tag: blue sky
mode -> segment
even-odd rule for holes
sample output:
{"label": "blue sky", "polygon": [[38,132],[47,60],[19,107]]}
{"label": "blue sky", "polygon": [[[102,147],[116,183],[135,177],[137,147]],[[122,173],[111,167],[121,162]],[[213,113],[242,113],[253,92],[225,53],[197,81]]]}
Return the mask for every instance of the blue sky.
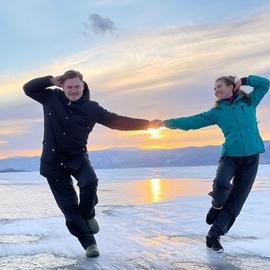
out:
{"label": "blue sky", "polygon": [[223,1],[190,0],[160,1],[150,0],[146,1],[140,0],[124,0],[114,1],[110,0],[92,1],[79,1],[61,0],[57,1],[49,0],[45,1],[41,0],[28,0],[24,1],[14,0],[10,1],[2,0],[0,12],[1,38],[0,50],[4,52],[0,66],[2,73],[11,73],[15,71],[19,72],[23,69],[29,69],[41,66],[51,61],[55,58],[59,58],[83,50],[94,47],[105,42],[110,42],[115,37],[89,35],[87,38],[81,33],[85,30],[84,23],[88,21],[89,14],[96,13],[109,18],[114,22],[117,28],[116,35],[121,37],[131,32],[135,33],[167,27],[196,25],[205,24],[217,24],[223,21],[228,21],[236,19],[246,18],[267,6],[269,1],[254,0],[240,1],[235,1],[231,0]]}
{"label": "blue sky", "polygon": [[[110,0],[90,1],[32,1],[4,1],[0,2],[0,29],[1,39],[0,48],[2,52],[0,66],[1,71],[0,102],[0,146],[2,157],[23,154],[39,154],[42,137],[42,111],[39,105],[25,97],[21,91],[23,83],[35,77],[51,74],[58,75],[69,69],[81,70],[91,87],[92,97],[106,108],[117,113],[136,117],[165,119],[171,117],[194,114],[208,109],[215,103],[212,89],[214,80],[217,76],[231,74],[242,76],[256,74],[270,77],[270,20],[269,16],[270,6],[269,1],[205,1],[194,0],[184,1],[142,1],[124,0],[114,1]],[[200,131],[187,133],[171,131],[163,131],[164,137],[152,141],[148,134],[112,131],[98,126],[90,137],[89,148],[96,149],[116,146],[161,147],[178,147],[190,145],[221,144],[223,139],[217,128],[208,128]],[[264,139],[270,139],[270,130],[266,123],[268,120],[270,100],[268,95],[258,110],[258,117],[262,122],[261,130]],[[96,33],[89,28],[91,14],[96,14],[102,19],[107,20],[113,24],[111,31]]]}

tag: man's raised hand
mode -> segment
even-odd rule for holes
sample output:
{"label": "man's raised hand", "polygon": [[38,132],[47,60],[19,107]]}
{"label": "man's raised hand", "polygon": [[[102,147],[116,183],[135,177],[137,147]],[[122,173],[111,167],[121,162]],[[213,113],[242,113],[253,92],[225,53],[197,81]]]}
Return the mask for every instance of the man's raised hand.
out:
{"label": "man's raised hand", "polygon": [[56,76],[51,78],[51,82],[54,86],[61,87],[63,86],[62,83],[61,77],[63,76]]}

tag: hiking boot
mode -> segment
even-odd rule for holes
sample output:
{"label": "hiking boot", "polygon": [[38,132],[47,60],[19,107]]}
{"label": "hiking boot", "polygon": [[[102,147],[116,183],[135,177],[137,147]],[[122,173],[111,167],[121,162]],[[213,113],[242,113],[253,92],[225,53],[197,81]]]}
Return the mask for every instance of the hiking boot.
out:
{"label": "hiking boot", "polygon": [[223,248],[221,244],[220,243],[220,237],[215,236],[211,236],[207,235],[206,238],[206,246],[216,252],[222,252],[223,250]]}
{"label": "hiking boot", "polygon": [[96,219],[94,218],[87,220],[87,223],[90,230],[91,234],[95,234],[99,232],[99,225]]}
{"label": "hiking boot", "polygon": [[91,244],[93,245],[88,246],[86,250],[86,256],[89,257],[98,257],[100,254],[96,244]]}
{"label": "hiking boot", "polygon": [[210,225],[213,224],[217,217],[221,209],[217,209],[212,206],[209,210],[206,216],[206,223]]}

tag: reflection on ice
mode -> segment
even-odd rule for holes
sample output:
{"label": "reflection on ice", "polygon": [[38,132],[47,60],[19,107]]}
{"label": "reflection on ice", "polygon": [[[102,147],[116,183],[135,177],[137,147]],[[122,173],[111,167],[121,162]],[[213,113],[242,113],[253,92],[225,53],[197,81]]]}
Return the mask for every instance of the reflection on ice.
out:
{"label": "reflection on ice", "polygon": [[[98,194],[100,202],[96,208],[97,218],[101,229],[97,236],[97,242],[101,252],[101,256],[95,259],[86,258],[83,250],[77,240],[71,236],[65,226],[65,221],[54,200],[46,183],[39,182],[27,183],[27,177],[31,178],[31,174],[25,175],[23,182],[15,179],[20,176],[10,174],[0,186],[1,205],[0,210],[0,270],[42,270],[46,269],[85,270],[136,270],[140,269],[149,270],[252,270],[256,269],[265,270],[270,270],[270,217],[269,212],[270,180],[266,175],[257,180],[255,187],[249,197],[237,222],[228,235],[221,238],[226,252],[217,255],[205,247],[205,235],[209,228],[205,222],[205,214],[210,204],[210,199],[207,195],[207,191],[211,188],[211,181],[204,179],[170,179],[157,176],[129,181],[105,182],[100,181]],[[172,173],[172,169],[165,169],[164,173]],[[153,174],[160,174],[164,171],[158,170]],[[32,175],[33,180],[38,176]]]}
{"label": "reflection on ice", "polygon": [[160,197],[161,195],[161,188],[160,179],[152,179],[151,182],[151,186],[152,194],[153,202],[158,202],[162,199]]}
{"label": "reflection on ice", "polygon": [[101,183],[99,187],[98,192],[100,200],[100,204],[104,204],[106,205],[112,202],[116,205],[132,205],[156,203],[165,201],[181,196],[206,195],[211,188],[211,182],[207,181],[200,180],[196,181],[189,179],[169,179],[153,178],[151,179],[144,179],[121,182],[109,183]]}

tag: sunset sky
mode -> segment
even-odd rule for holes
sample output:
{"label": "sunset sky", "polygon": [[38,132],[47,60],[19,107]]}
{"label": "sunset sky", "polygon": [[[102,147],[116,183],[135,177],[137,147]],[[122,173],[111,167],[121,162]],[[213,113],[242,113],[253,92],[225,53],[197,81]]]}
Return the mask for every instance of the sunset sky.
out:
{"label": "sunset sky", "polygon": [[[240,77],[256,74],[270,78],[270,5],[268,0],[226,0],[221,1],[211,0],[94,0],[90,1],[50,0],[1,0],[0,5],[1,60],[0,65],[0,158],[22,155],[40,155],[43,132],[43,117],[41,105],[26,97],[22,90],[23,84],[32,78],[48,75],[59,75],[69,69],[80,70],[91,89],[91,98],[110,111],[123,115],[151,120],[157,118],[163,119],[191,115],[208,110],[214,105],[213,85],[215,78],[221,75],[236,75]],[[126,132],[111,130],[97,124],[89,139],[88,149],[93,150],[116,147],[167,148],[221,144],[224,138],[218,127],[214,126],[195,131],[183,131],[161,130],[158,135],[143,131],[135,132]],[[266,140],[270,140],[270,94],[268,94],[258,108],[257,114],[262,137]],[[244,87],[247,92],[252,88]]]}

